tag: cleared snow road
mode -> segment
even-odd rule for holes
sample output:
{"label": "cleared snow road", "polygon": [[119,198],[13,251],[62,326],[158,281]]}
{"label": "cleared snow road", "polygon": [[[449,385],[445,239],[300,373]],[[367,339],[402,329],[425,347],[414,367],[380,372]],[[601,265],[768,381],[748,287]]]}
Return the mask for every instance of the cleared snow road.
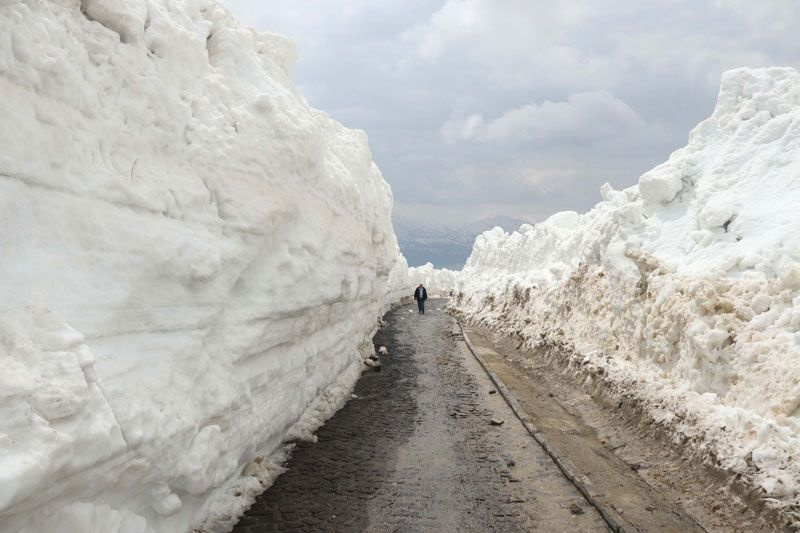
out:
{"label": "cleared snow road", "polygon": [[[382,372],[366,372],[354,390],[357,396],[317,432],[319,443],[298,443],[285,472],[240,521],[235,530],[240,533],[270,531],[508,531],[606,531],[605,523],[529,436],[499,395],[489,393],[495,388],[466,349],[454,320],[444,312],[444,300],[431,300],[427,315],[417,316],[415,306],[404,306],[386,315],[387,325],[377,335],[376,342],[387,346],[392,354],[382,358]],[[502,426],[491,425],[492,418],[503,422]]]}

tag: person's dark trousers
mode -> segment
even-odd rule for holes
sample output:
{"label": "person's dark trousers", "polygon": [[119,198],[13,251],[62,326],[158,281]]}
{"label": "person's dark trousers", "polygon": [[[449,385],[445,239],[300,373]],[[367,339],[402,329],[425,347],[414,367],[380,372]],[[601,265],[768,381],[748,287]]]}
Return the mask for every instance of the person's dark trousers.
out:
{"label": "person's dark trousers", "polygon": [[417,302],[418,304],[419,314],[424,314],[425,312],[425,308],[424,310],[425,304],[425,300],[424,300],[420,298]]}

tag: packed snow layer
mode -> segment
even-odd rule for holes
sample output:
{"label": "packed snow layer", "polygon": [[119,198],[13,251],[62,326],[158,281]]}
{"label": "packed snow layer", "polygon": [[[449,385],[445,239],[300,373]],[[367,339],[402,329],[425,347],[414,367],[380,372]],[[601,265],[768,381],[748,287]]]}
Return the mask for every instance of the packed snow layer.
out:
{"label": "packed snow layer", "polygon": [[691,132],[688,146],[675,152],[668,161],[642,176],[638,185],[621,192],[603,186],[603,201],[586,214],[562,212],[535,226],[526,225],[512,235],[496,229],[479,236],[463,273],[463,294],[456,306],[469,316],[505,332],[522,336],[531,345],[561,345],[606,385],[646,400],[656,418],[677,430],[708,457],[716,457],[721,467],[744,474],[782,505],[797,504],[800,478],[800,179],[800,74],[790,67],[758,70],[738,69],[724,74],[715,113]]}
{"label": "packed snow layer", "polygon": [[409,297],[421,282],[426,288],[429,297],[440,296],[450,296],[451,292],[456,292],[460,290],[460,271],[455,271],[447,269],[435,269],[432,263],[428,263],[419,267],[412,267],[408,268],[408,280],[411,286],[409,293]]}
{"label": "packed snow layer", "polygon": [[253,496],[278,468],[266,459],[289,437],[305,436],[340,406],[361,369],[359,351],[372,352],[370,337],[386,304],[408,291],[407,271],[390,224],[391,192],[371,158],[364,132],[349,130],[307,104],[291,82],[295,46],[282,36],[255,32],[237,23],[225,9],[211,0],[4,0],[0,2],[0,388],[0,529],[4,532],[176,532],[200,525],[212,530],[230,521],[234,495]]}

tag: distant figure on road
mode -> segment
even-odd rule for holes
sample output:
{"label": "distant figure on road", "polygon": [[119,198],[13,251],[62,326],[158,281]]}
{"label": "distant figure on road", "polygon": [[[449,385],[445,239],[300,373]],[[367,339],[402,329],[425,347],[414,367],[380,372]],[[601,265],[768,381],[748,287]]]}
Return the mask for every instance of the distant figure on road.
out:
{"label": "distant figure on road", "polygon": [[425,313],[425,300],[427,300],[427,292],[425,288],[421,282],[414,293],[414,298],[417,302],[420,315]]}

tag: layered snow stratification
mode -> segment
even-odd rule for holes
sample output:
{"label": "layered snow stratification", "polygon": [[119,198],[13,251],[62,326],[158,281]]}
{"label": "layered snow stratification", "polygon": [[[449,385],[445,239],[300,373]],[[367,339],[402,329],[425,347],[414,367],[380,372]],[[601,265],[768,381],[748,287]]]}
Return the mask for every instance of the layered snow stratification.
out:
{"label": "layered snow stratification", "polygon": [[408,293],[407,271],[390,224],[392,194],[371,159],[364,132],[349,130],[307,104],[291,82],[295,47],[280,35],[260,34],[238,24],[225,9],[211,0],[36,0],[0,1],[0,359],[0,531],[184,532],[193,526],[224,527],[238,504],[231,495],[252,496],[277,470],[266,458],[287,438],[306,435],[337,408],[360,372],[359,350],[372,350],[369,339],[378,317],[392,299]]}
{"label": "layered snow stratification", "polygon": [[409,297],[414,290],[421,282],[426,287],[429,297],[440,296],[450,296],[452,292],[456,292],[460,290],[460,272],[447,269],[435,269],[432,263],[428,263],[419,267],[412,267],[408,268],[408,280],[411,285]]}
{"label": "layered snow stratification", "polygon": [[797,504],[800,475],[800,146],[800,74],[790,67],[759,70],[739,69],[724,74],[715,113],[692,131],[688,146],[675,152],[668,161],[642,176],[638,185],[621,192],[604,185],[603,201],[585,215],[562,212],[535,226],[526,225],[510,235],[497,228],[479,237],[463,273],[464,295],[456,305],[468,315],[505,332],[521,335],[531,346],[555,344],[574,354],[574,363],[618,391],[645,399],[656,419],[674,429],[708,457],[716,457],[720,466],[747,476],[780,504]]}

